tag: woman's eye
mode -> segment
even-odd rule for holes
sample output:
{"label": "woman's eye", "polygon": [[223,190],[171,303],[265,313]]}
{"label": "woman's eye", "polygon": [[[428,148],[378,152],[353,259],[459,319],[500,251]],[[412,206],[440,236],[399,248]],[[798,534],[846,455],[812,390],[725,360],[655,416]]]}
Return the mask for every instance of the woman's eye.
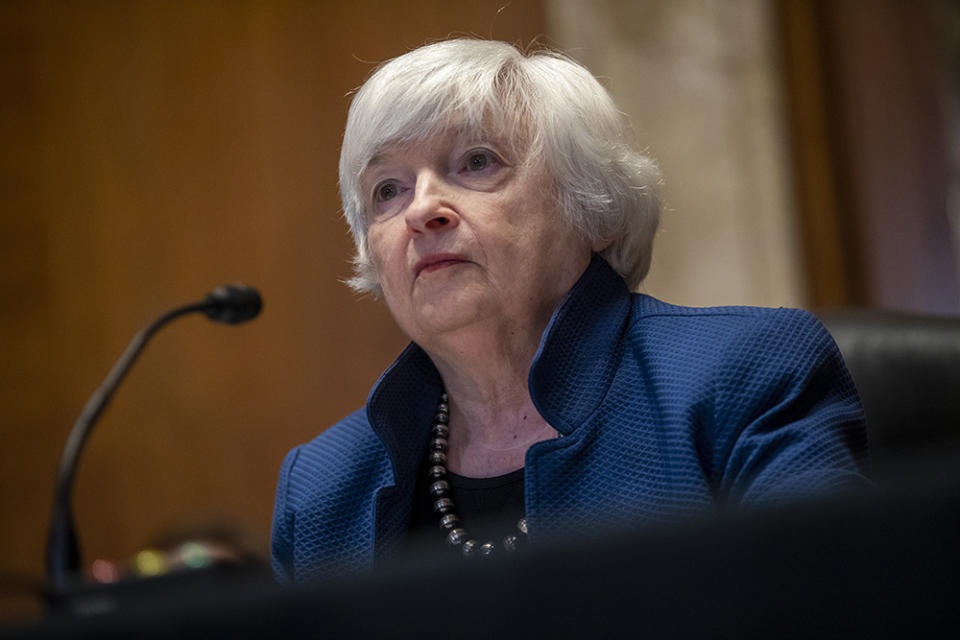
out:
{"label": "woman's eye", "polygon": [[377,185],[374,191],[374,197],[376,201],[381,202],[389,200],[395,197],[398,193],[398,188],[396,183],[392,181],[386,181]]}
{"label": "woman's eye", "polygon": [[468,168],[474,171],[478,171],[484,169],[488,166],[489,160],[488,156],[483,153],[474,153],[469,156],[468,161]]}
{"label": "woman's eye", "polygon": [[492,165],[496,164],[498,160],[492,152],[481,149],[468,152],[465,159],[465,169],[470,172],[479,172],[487,169]]}

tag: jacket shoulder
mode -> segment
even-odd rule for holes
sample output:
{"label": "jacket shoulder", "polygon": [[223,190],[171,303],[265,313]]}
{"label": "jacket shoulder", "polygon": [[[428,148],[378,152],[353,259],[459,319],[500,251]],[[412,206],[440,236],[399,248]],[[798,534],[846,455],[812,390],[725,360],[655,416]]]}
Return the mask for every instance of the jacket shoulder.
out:
{"label": "jacket shoulder", "polygon": [[365,409],[360,409],[342,419],[308,442],[297,447],[285,463],[292,491],[298,485],[302,485],[314,492],[327,483],[356,473],[357,469],[369,470],[373,466],[380,466],[386,455],[385,449],[370,427]]}
{"label": "jacket shoulder", "polygon": [[733,347],[733,353],[727,352],[726,356],[737,357],[737,342],[745,346],[744,356],[761,360],[764,355],[783,355],[783,350],[812,349],[835,351],[836,347],[828,332],[814,315],[805,310],[784,307],[774,308],[743,306],[689,307],[670,304],[644,294],[634,294],[631,331],[655,339],[660,337],[678,344],[689,344],[695,347],[707,345],[707,351]]}
{"label": "jacket shoulder", "polygon": [[762,396],[775,392],[780,385],[801,384],[811,371],[827,368],[835,372],[846,386],[850,385],[840,352],[828,331],[813,314],[799,309],[738,306],[693,308],[667,304],[648,296],[638,295],[634,299],[635,311],[630,330],[630,345],[638,359],[655,366],[647,369],[661,372],[670,380],[681,381],[686,389],[704,386],[703,391],[711,394],[725,387]]}
{"label": "jacket shoulder", "polygon": [[636,293],[631,295],[635,318],[660,316],[675,317],[740,317],[744,318],[771,315],[781,315],[790,316],[794,315],[815,317],[808,312],[801,309],[786,307],[765,307],[736,305],[695,307],[672,304],[646,294]]}

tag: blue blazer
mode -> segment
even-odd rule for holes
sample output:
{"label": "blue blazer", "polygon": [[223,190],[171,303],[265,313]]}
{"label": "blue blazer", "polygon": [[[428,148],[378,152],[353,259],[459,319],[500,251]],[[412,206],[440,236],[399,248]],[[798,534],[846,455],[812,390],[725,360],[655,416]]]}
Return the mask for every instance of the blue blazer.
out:
{"label": "blue blazer", "polygon": [[[630,293],[621,278],[597,255],[559,306],[546,329],[529,374],[529,391],[539,412],[561,436],[529,447],[525,460],[525,504],[531,545],[597,529],[674,518],[727,505],[759,504],[863,483],[862,469],[867,453],[865,426],[856,391],[833,339],[812,315],[801,310],[742,307],[690,308],[670,305],[646,295]],[[272,564],[280,581],[299,580],[370,567],[392,554],[406,533],[418,466],[424,454],[442,381],[427,354],[412,343],[377,381],[364,407],[288,454],[280,471],[273,522]]]}

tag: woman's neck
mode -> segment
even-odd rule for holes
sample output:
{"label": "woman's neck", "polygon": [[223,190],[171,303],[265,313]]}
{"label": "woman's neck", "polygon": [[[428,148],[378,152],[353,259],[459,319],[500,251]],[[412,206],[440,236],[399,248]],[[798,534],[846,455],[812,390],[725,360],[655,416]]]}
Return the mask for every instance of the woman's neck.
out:
{"label": "woman's neck", "polygon": [[472,335],[433,353],[428,350],[444,381],[450,404],[450,427],[448,466],[452,472],[473,477],[490,477],[510,472],[523,466],[526,451],[533,443],[555,437],[556,433],[536,410],[528,391],[528,375],[540,338],[540,331],[523,336],[515,330],[503,328],[499,331]]}

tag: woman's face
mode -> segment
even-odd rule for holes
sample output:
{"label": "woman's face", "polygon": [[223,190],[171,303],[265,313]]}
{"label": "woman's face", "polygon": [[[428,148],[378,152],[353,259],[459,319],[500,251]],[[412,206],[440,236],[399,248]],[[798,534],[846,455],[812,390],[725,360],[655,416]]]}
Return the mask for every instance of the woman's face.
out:
{"label": "woman's face", "polygon": [[565,225],[557,208],[553,183],[541,163],[513,157],[509,145],[488,136],[457,130],[428,142],[384,148],[369,164],[361,181],[370,222],[367,239],[386,302],[402,330],[428,350],[431,340],[460,331],[486,327],[503,331],[513,324],[518,330],[543,329],[556,305],[583,272],[590,261],[590,244]]}

